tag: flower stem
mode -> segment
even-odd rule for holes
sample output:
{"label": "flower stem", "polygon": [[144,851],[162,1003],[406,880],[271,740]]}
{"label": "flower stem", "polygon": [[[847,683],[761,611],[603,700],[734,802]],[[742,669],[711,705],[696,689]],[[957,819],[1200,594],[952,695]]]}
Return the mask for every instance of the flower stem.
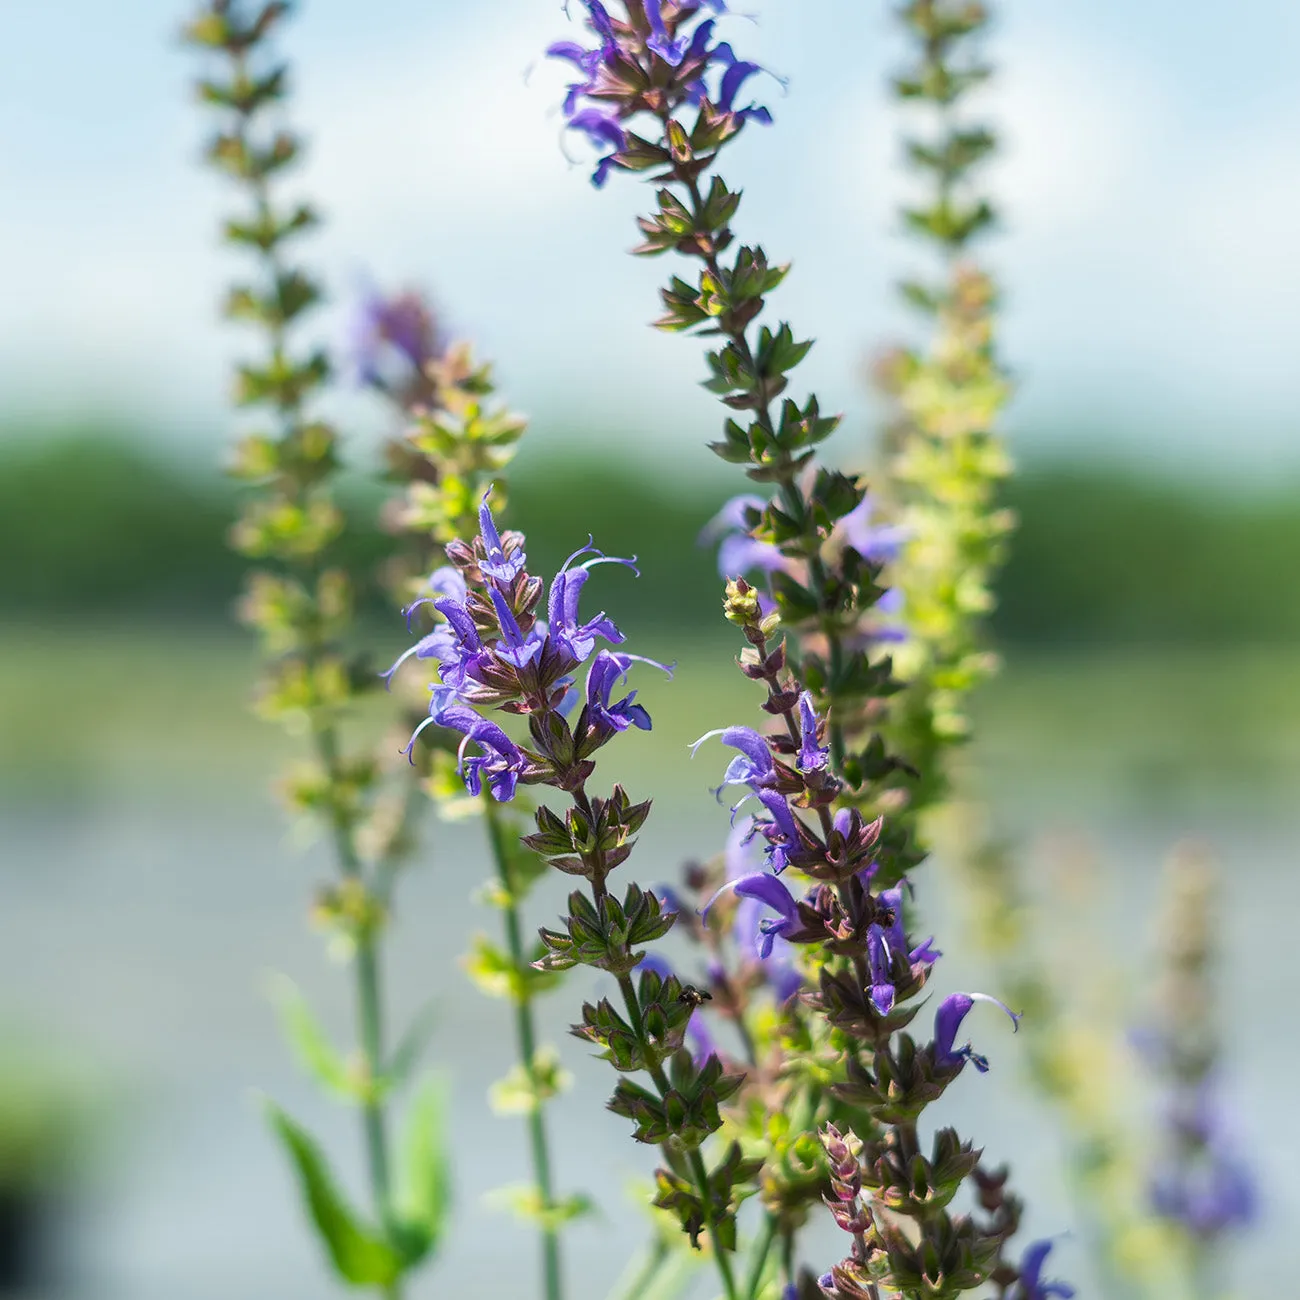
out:
{"label": "flower stem", "polygon": [[[558,1225],[554,1222],[555,1197],[548,1136],[541,1099],[535,1097],[528,1118],[529,1139],[534,1181],[542,1214],[542,1264],[545,1300],[562,1300],[563,1288]],[[527,961],[504,830],[496,801],[486,794],[482,798],[493,857],[503,894],[503,917],[508,950],[514,967],[524,971]],[[531,998],[522,988],[515,998],[515,1030],[518,1053],[525,1072],[532,1078],[536,1052],[536,1034]]]}
{"label": "flower stem", "polygon": [[757,1300],[760,1290],[768,1258],[778,1233],[778,1221],[777,1216],[769,1212],[765,1216],[761,1232],[752,1252],[750,1270],[743,1292],[743,1300]]}
{"label": "flower stem", "polygon": [[[730,1261],[722,1245],[714,1212],[707,1171],[698,1148],[692,1147],[685,1153],[700,1199],[715,1260],[724,1288],[727,1300],[739,1300]],[[635,987],[629,974],[623,973],[618,979],[631,1024],[639,1035],[643,1033],[641,1010]],[[661,1097],[665,1099],[672,1088],[661,1065],[647,1063],[647,1069]]]}
{"label": "flower stem", "polygon": [[[355,980],[359,1043],[367,1078],[376,1081],[384,1069],[384,1028],[379,955],[373,931],[364,926],[358,935],[353,965]],[[363,1132],[375,1211],[386,1232],[391,1233],[393,1213],[386,1110],[383,1100],[373,1090],[362,1104]],[[363,873],[348,818],[336,811],[333,821],[333,838],[339,870],[346,879],[361,880]],[[328,723],[317,727],[314,736],[318,758],[335,786],[340,780],[337,737],[334,727]],[[383,1287],[384,1300],[401,1300],[401,1282],[397,1280]]]}

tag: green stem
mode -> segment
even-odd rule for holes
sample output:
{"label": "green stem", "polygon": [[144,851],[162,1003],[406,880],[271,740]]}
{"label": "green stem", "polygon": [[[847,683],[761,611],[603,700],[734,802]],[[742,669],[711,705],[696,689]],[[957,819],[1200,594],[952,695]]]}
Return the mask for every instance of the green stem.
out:
{"label": "green stem", "polygon": [[[527,1118],[534,1181],[543,1213],[541,1232],[544,1293],[546,1300],[562,1300],[563,1290],[559,1235],[552,1213],[555,1199],[548,1138],[541,1100],[536,1098]],[[527,963],[504,829],[496,802],[486,795],[483,800],[492,852],[503,894],[503,916],[508,950],[515,967],[523,971]],[[518,1051],[525,1072],[532,1079],[536,1052],[535,1024],[530,997],[522,989],[515,1001],[515,1028]]]}
{"label": "green stem", "polygon": [[[354,963],[359,1043],[368,1079],[377,1080],[382,1075],[384,1060],[384,1029],[378,949],[371,929],[364,926],[358,936]],[[393,1219],[391,1179],[386,1114],[383,1099],[371,1093],[362,1104],[363,1135],[376,1213],[386,1232],[391,1232]],[[336,812],[333,825],[333,838],[340,872],[346,879],[361,880],[363,875],[349,820]],[[326,724],[315,731],[316,751],[333,784],[339,780],[338,738],[332,725]],[[386,1300],[401,1300],[401,1281],[395,1281],[382,1289]]]}
{"label": "green stem", "polygon": [[[715,1260],[724,1288],[727,1300],[739,1300],[730,1261],[721,1241],[712,1203],[707,1171],[698,1148],[692,1147],[685,1154],[699,1195]],[[618,979],[631,1024],[644,1044],[644,1034],[640,1004],[631,977],[623,972]],[[668,1095],[671,1085],[661,1065],[647,1063],[647,1069],[662,1099]]]}
{"label": "green stem", "polygon": [[765,1216],[760,1236],[755,1243],[752,1254],[749,1275],[743,1291],[743,1300],[756,1300],[761,1286],[768,1258],[778,1233],[778,1221],[777,1216],[769,1212]]}

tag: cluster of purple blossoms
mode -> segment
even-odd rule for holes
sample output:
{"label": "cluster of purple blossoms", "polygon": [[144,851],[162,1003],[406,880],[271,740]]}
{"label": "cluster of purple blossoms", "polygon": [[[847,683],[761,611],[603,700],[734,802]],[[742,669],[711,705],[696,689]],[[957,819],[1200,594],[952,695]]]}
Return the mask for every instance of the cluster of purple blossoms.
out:
{"label": "cluster of purple blossoms", "polygon": [[[405,609],[408,625],[419,608],[430,605],[443,620],[399,657],[385,676],[389,679],[409,659],[436,661],[438,680],[430,685],[429,715],[416,729],[406,750],[409,756],[421,732],[434,725],[462,734],[458,757],[466,787],[477,796],[485,786],[498,801],[512,800],[519,783],[548,783],[575,789],[591,771],[590,756],[615,734],[633,727],[649,731],[652,720],[633,692],[614,698],[634,662],[644,662],[671,674],[671,668],[640,656],[597,648],[597,641],[620,646],[625,637],[604,612],[583,622],[579,614],[579,598],[593,566],[609,562],[636,570],[634,560],[608,557],[589,544],[570,555],[550,585],[545,620],[537,616],[544,582],[527,573],[523,534],[498,530],[489,505],[490,487],[480,506],[480,533],[472,542],[454,541],[445,548],[450,564],[436,571],[427,582],[428,592]],[[500,726],[481,715],[481,707],[528,717],[533,749],[515,742]],[[579,691],[574,673],[588,663],[585,688]],[[582,700],[576,723],[566,720]]]}
{"label": "cluster of purple blossoms", "polygon": [[1161,1217],[1176,1221],[1200,1239],[1210,1240],[1253,1223],[1258,1215],[1258,1195],[1253,1173],[1240,1151],[1239,1143],[1225,1114],[1214,1076],[1209,1074],[1192,1086],[1181,1090],[1169,1107],[1166,1126],[1174,1151],[1159,1164],[1150,1178],[1149,1195],[1153,1210]]}
{"label": "cluster of purple blossoms", "polygon": [[[881,831],[881,820],[866,822],[856,808],[829,809],[841,789],[829,766],[825,719],[817,716],[810,692],[797,697],[797,727],[791,726],[789,735],[764,736],[752,728],[738,726],[710,731],[693,743],[692,752],[713,736],[738,752],[725,771],[722,785],[745,785],[750,791],[733,809],[733,815],[752,796],[763,809],[734,830],[727,882],[703,909],[704,918],[721,895],[733,894],[752,907],[737,912],[738,939],[752,945],[760,960],[772,959],[777,944],[824,944],[831,952],[862,960],[870,979],[869,1004],[883,1021],[894,1011],[896,1002],[921,990],[940,954],[930,939],[911,945],[904,926],[904,883],[870,893],[878,868],[872,856]],[[960,1025],[977,1001],[993,1002],[1017,1024],[1020,1017],[995,998],[979,993],[955,993],[943,1000],[935,1015],[933,1061],[941,1071],[959,1069],[968,1061],[983,1073],[989,1064],[968,1045],[955,1046]],[[741,851],[757,837],[765,842],[768,870],[736,871]],[[814,878],[813,886],[797,899],[781,877],[788,867]],[[818,811],[821,826],[815,827],[797,813],[800,807]],[[796,968],[782,953],[783,964]]]}
{"label": "cluster of purple blossoms", "polygon": [[733,116],[738,123],[752,119],[768,125],[772,119],[767,108],[754,104],[737,108],[736,100],[745,82],[762,70],[758,65],[738,58],[727,42],[713,43],[715,19],[701,17],[706,9],[720,15],[728,12],[725,0],[646,0],[627,5],[626,17],[614,17],[599,0],[579,0],[586,12],[585,23],[598,42],[591,48],[573,41],[558,41],[547,48],[547,56],[570,63],[580,75],[568,86],[562,109],[568,128],[583,133],[602,153],[592,178],[597,187],[604,185],[611,167],[625,164],[621,156],[629,147],[628,120],[643,111],[665,116],[685,104],[699,106],[707,102],[716,113]]}

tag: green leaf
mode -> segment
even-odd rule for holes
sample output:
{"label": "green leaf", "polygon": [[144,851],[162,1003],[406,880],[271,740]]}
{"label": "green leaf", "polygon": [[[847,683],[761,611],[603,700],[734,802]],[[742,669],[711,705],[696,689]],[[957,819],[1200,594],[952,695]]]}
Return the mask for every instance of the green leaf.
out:
{"label": "green leaf", "polygon": [[435,1005],[431,1002],[425,1005],[414,1018],[392,1054],[384,1073],[384,1083],[387,1090],[398,1087],[406,1081],[431,1040],[436,1021]]}
{"label": "green leaf", "polygon": [[366,1093],[364,1082],[329,1041],[300,991],[287,976],[276,976],[271,992],[283,1029],[296,1058],[306,1071],[330,1093],[345,1100],[357,1101]]}
{"label": "green leaf", "polygon": [[360,1287],[390,1285],[402,1273],[402,1261],[395,1250],[371,1229],[360,1223],[335,1186],[323,1156],[311,1136],[277,1106],[268,1100],[267,1112],[271,1125],[284,1144],[292,1160],[310,1217],[325,1245],[334,1268],[343,1280]]}
{"label": "green leaf", "polygon": [[397,1202],[398,1226],[404,1260],[409,1267],[436,1249],[443,1235],[451,1204],[451,1179],[446,1137],[447,1087],[445,1079],[436,1077],[426,1081],[411,1104],[403,1137],[403,1166],[401,1188]]}

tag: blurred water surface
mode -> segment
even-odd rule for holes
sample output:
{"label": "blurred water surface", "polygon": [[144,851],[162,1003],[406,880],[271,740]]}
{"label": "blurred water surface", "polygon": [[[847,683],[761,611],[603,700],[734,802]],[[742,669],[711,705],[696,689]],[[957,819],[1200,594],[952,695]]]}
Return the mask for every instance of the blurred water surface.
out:
{"label": "blurred water surface", "polygon": [[[243,708],[253,657],[242,641],[106,630],[97,635],[11,634],[0,645],[0,1023],[39,1040],[94,1102],[94,1119],[58,1244],[64,1275],[41,1300],[229,1300],[229,1296],[305,1300],[335,1293],[301,1220],[287,1171],[258,1114],[257,1093],[270,1093],[323,1138],[345,1183],[363,1186],[355,1116],[318,1098],[290,1061],[264,994],[269,971],[284,971],[302,987],[342,1043],[350,1040],[348,982],[305,922],[311,890],[329,875],[328,859],[289,829],[265,788],[279,759],[294,749]],[[1300,1244],[1286,1228],[1300,1219],[1300,1122],[1293,1103],[1294,920],[1300,906],[1300,878],[1292,869],[1300,823],[1292,793],[1300,766],[1300,672],[1284,651],[1176,657],[1135,654],[1015,662],[980,704],[981,745],[969,755],[1001,827],[1018,843],[1047,909],[1043,945],[1122,1032],[1141,1006],[1161,862],[1173,840],[1190,833],[1207,841],[1222,865],[1223,996],[1231,1094],[1265,1189],[1265,1220],[1233,1268],[1241,1294],[1282,1294],[1300,1266]],[[503,1294],[534,1259],[531,1235],[483,1201],[489,1189],[524,1178],[519,1121],[492,1116],[483,1092],[511,1063],[505,1008],[482,1001],[457,968],[469,932],[496,919],[472,900],[486,867],[475,826],[434,827],[435,847],[401,885],[387,973],[396,1023],[434,998],[438,1021],[430,1061],[452,1077],[458,1210],[441,1262],[419,1279],[412,1296]],[[627,743],[618,776],[660,800],[636,859],[641,879],[671,879],[683,858],[711,853],[725,834],[725,813],[709,796],[721,753],[685,762],[685,743],[708,728],[747,717],[753,696],[721,645],[685,647],[676,682],[643,685],[657,728]],[[601,1188],[600,1217],[573,1230],[570,1255],[576,1300],[600,1297],[643,1232],[631,1183],[652,1161],[601,1108],[609,1077],[565,1032],[586,982],[576,980],[542,1003],[546,1036],[563,1046],[577,1085],[556,1107],[561,1188]],[[944,1100],[950,1114],[999,1158],[1010,1158],[1032,1202],[1031,1233],[1067,1232],[1076,1221],[1060,1173],[1061,1139],[1018,1081],[1016,1039],[991,1018],[969,1024],[994,1072],[965,1078]],[[987,976],[965,954],[944,874],[928,865],[917,884],[945,951],[938,988],[987,987]],[[1059,1271],[1091,1295],[1081,1232],[1059,1245]],[[531,910],[537,924],[554,916],[567,882],[548,881]],[[1042,847],[1047,831],[1091,847],[1066,855]],[[1140,1118],[1149,1100],[1134,1086],[1129,1109]]]}

